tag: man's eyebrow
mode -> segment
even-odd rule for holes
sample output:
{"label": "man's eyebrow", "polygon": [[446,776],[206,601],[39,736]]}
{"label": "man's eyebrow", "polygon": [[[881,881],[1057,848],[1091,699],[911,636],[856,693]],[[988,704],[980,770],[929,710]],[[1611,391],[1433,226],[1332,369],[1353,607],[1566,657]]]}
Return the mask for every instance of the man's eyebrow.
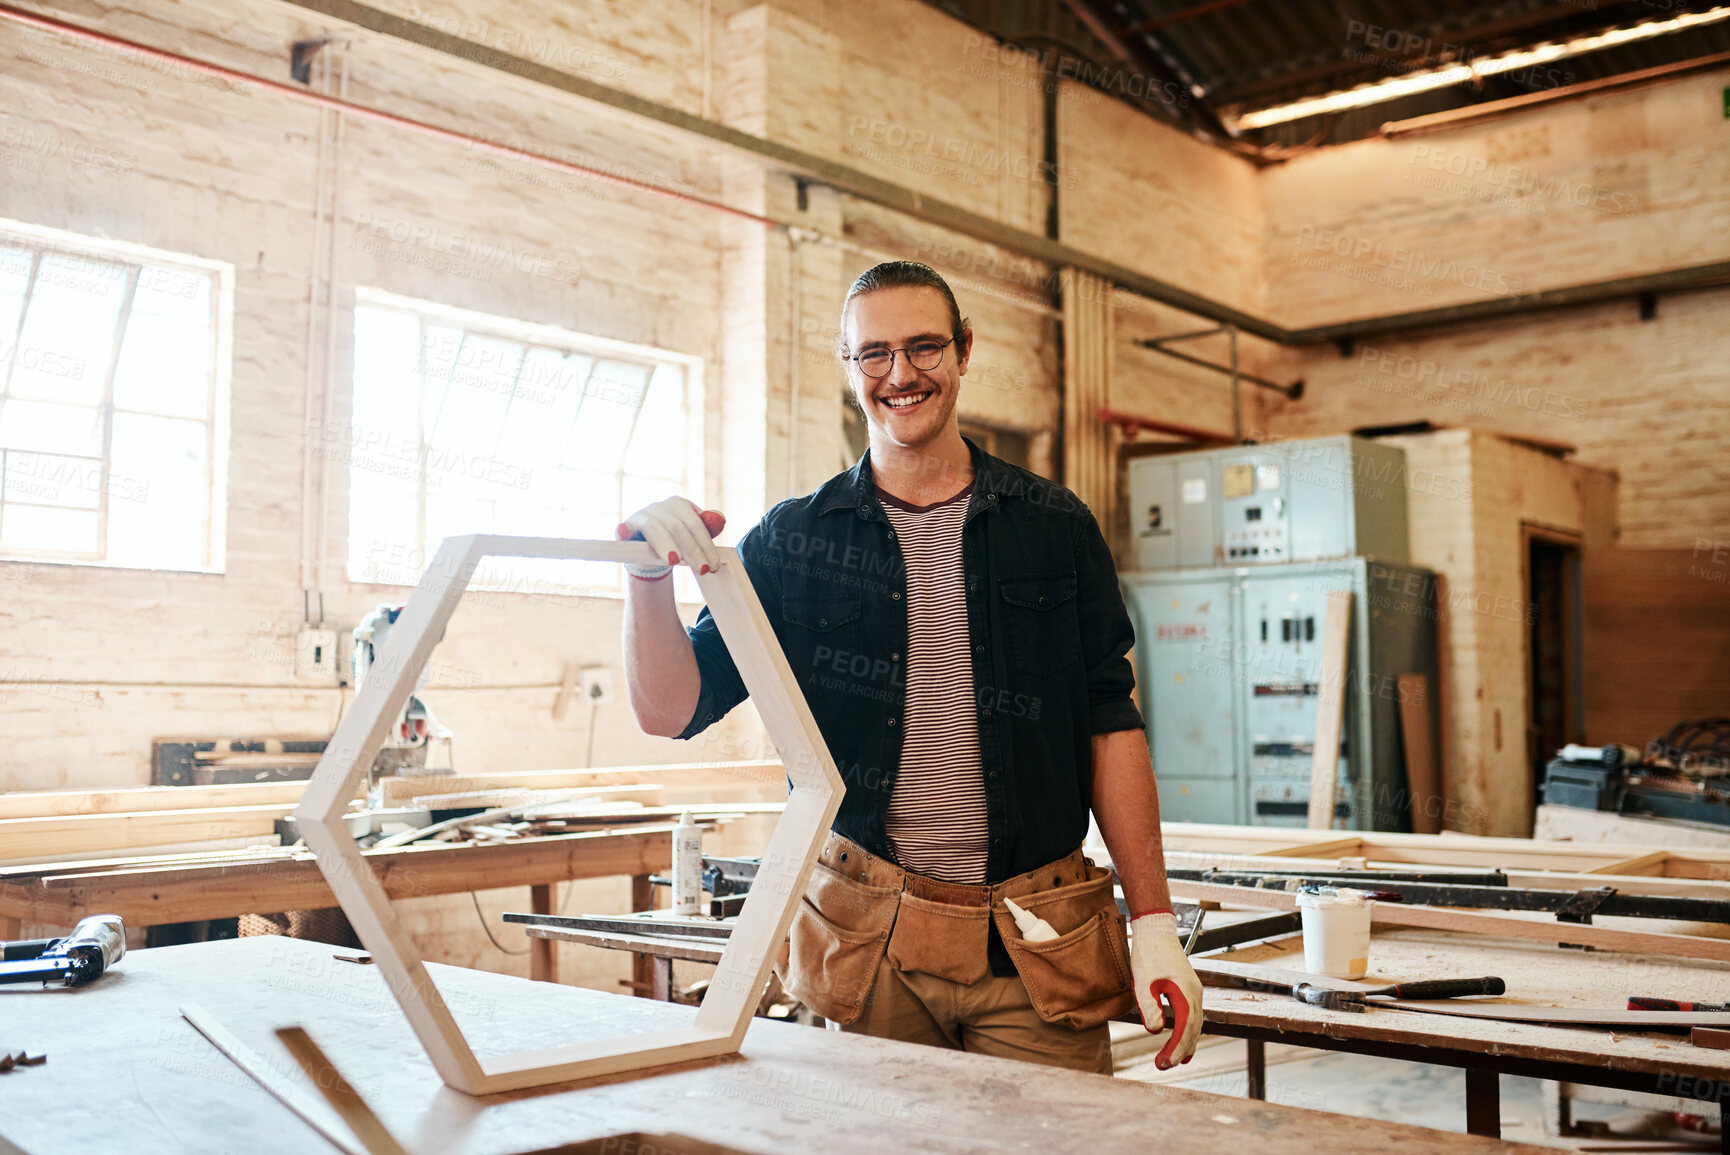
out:
{"label": "man's eyebrow", "polygon": [[[943,334],[936,332],[927,332],[908,337],[903,344],[912,344],[924,341],[934,341],[939,342],[944,339]],[[876,348],[889,348],[890,344],[887,340],[878,339],[863,342],[857,347],[861,350]]]}

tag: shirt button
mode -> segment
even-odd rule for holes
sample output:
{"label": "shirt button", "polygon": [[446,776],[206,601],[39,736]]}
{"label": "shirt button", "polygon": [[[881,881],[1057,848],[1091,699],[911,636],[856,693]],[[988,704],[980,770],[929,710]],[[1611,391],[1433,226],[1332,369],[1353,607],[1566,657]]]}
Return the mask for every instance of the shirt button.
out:
{"label": "shirt button", "polygon": [[982,643],[977,643],[974,647],[975,653],[983,653],[985,650],[985,645]]}
{"label": "shirt button", "polygon": [[992,838],[992,846],[1000,846],[1002,842],[1002,838]]}
{"label": "shirt button", "polygon": [[992,717],[992,713],[991,709],[987,708],[983,710],[983,716],[987,718]]}
{"label": "shirt button", "polygon": [[818,623],[820,627],[827,627],[828,623],[828,619],[824,618],[820,618]]}
{"label": "shirt button", "polygon": [[1037,600],[1038,605],[1044,605],[1046,600],[1042,595]]}
{"label": "shirt button", "polygon": [[999,496],[993,492],[986,495],[987,502],[996,502]]}
{"label": "shirt button", "polygon": [[887,725],[892,727],[896,724],[896,720],[894,716],[890,716],[887,720]]}
{"label": "shirt button", "polygon": [[901,658],[900,652],[895,652],[897,653],[892,653],[891,658],[892,661],[899,661]]}
{"label": "shirt button", "polygon": [[895,600],[901,600],[902,594],[898,591],[892,593],[892,598]]}
{"label": "shirt button", "polygon": [[988,774],[989,779],[995,780],[1000,778],[1000,771],[996,770],[991,770]]}

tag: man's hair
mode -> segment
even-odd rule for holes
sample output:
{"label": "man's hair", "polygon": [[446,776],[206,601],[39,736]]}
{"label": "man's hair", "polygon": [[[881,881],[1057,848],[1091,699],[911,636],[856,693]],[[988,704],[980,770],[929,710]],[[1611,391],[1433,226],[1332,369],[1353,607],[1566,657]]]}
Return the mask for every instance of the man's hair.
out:
{"label": "man's hair", "polygon": [[843,304],[841,351],[846,356],[845,325],[848,308],[856,297],[885,289],[900,287],[926,287],[939,291],[948,304],[952,335],[959,345],[970,331],[969,321],[961,315],[955,296],[944,278],[928,265],[918,261],[895,260],[880,263],[860,274],[849,289]]}

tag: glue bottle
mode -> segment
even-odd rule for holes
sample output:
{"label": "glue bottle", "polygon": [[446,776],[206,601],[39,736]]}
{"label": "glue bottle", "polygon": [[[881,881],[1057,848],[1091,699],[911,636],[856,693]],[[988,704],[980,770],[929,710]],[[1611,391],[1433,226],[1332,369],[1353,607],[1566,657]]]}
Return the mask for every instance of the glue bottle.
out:
{"label": "glue bottle", "polygon": [[1012,900],[1005,898],[1004,902],[1014,919],[1024,941],[1033,942],[1049,941],[1060,937],[1053,927],[1045,920],[1022,908]]}
{"label": "glue bottle", "polygon": [[681,816],[673,832],[673,883],[672,906],[676,913],[690,915],[700,914],[702,909],[703,870],[702,831],[687,809]]}

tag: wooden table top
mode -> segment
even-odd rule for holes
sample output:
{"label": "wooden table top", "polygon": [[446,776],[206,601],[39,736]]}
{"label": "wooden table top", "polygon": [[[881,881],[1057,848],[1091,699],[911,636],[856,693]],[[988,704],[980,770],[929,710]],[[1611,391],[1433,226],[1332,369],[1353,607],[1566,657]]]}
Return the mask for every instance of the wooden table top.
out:
{"label": "wooden table top", "polygon": [[[1542,1151],[1499,1141],[1049,1068],[765,1020],[754,1021],[738,1056],[687,1063],[646,1074],[475,1099],[442,1085],[374,968],[336,961],[333,948],[304,941],[262,937],[134,952],[94,986],[80,990],[0,988],[0,1031],[10,1043],[48,1052],[48,1064],[0,1075],[0,1137],[30,1152],[50,1152],[77,1135],[81,1146],[136,1154],[332,1152],[330,1145],[244,1075],[178,1015],[178,1006],[193,1000],[260,1056],[279,1077],[299,1073],[270,1031],[279,1025],[303,1025],[405,1146],[421,1155],[507,1155],[634,1132],[688,1136],[697,1144],[663,1143],[661,1150],[707,1149],[703,1143],[756,1154],[1031,1151],[1047,1155],[1117,1152],[1254,1152],[1269,1155]],[[429,968],[479,1053],[489,1054],[685,1024],[695,1009],[434,964]]]}
{"label": "wooden table top", "polygon": [[[1686,1035],[1521,1023],[1375,1008],[1362,1013],[1328,1010],[1275,993],[1209,988],[1204,995],[1205,1015],[1212,1022],[1319,1033],[1338,1040],[1360,1039],[1544,1061],[1578,1063],[1605,1069],[1730,1081],[1730,1052],[1692,1047]],[[1499,976],[1507,983],[1507,995],[1492,1001],[1539,1006],[1624,1010],[1627,997],[1637,995],[1716,1003],[1730,1002],[1730,965],[1706,961],[1630,955],[1618,952],[1566,950],[1540,943],[1442,931],[1378,928],[1372,941],[1371,970],[1361,982],[1383,984],[1421,979]],[[1290,937],[1208,957],[1303,971],[1301,936]]]}

